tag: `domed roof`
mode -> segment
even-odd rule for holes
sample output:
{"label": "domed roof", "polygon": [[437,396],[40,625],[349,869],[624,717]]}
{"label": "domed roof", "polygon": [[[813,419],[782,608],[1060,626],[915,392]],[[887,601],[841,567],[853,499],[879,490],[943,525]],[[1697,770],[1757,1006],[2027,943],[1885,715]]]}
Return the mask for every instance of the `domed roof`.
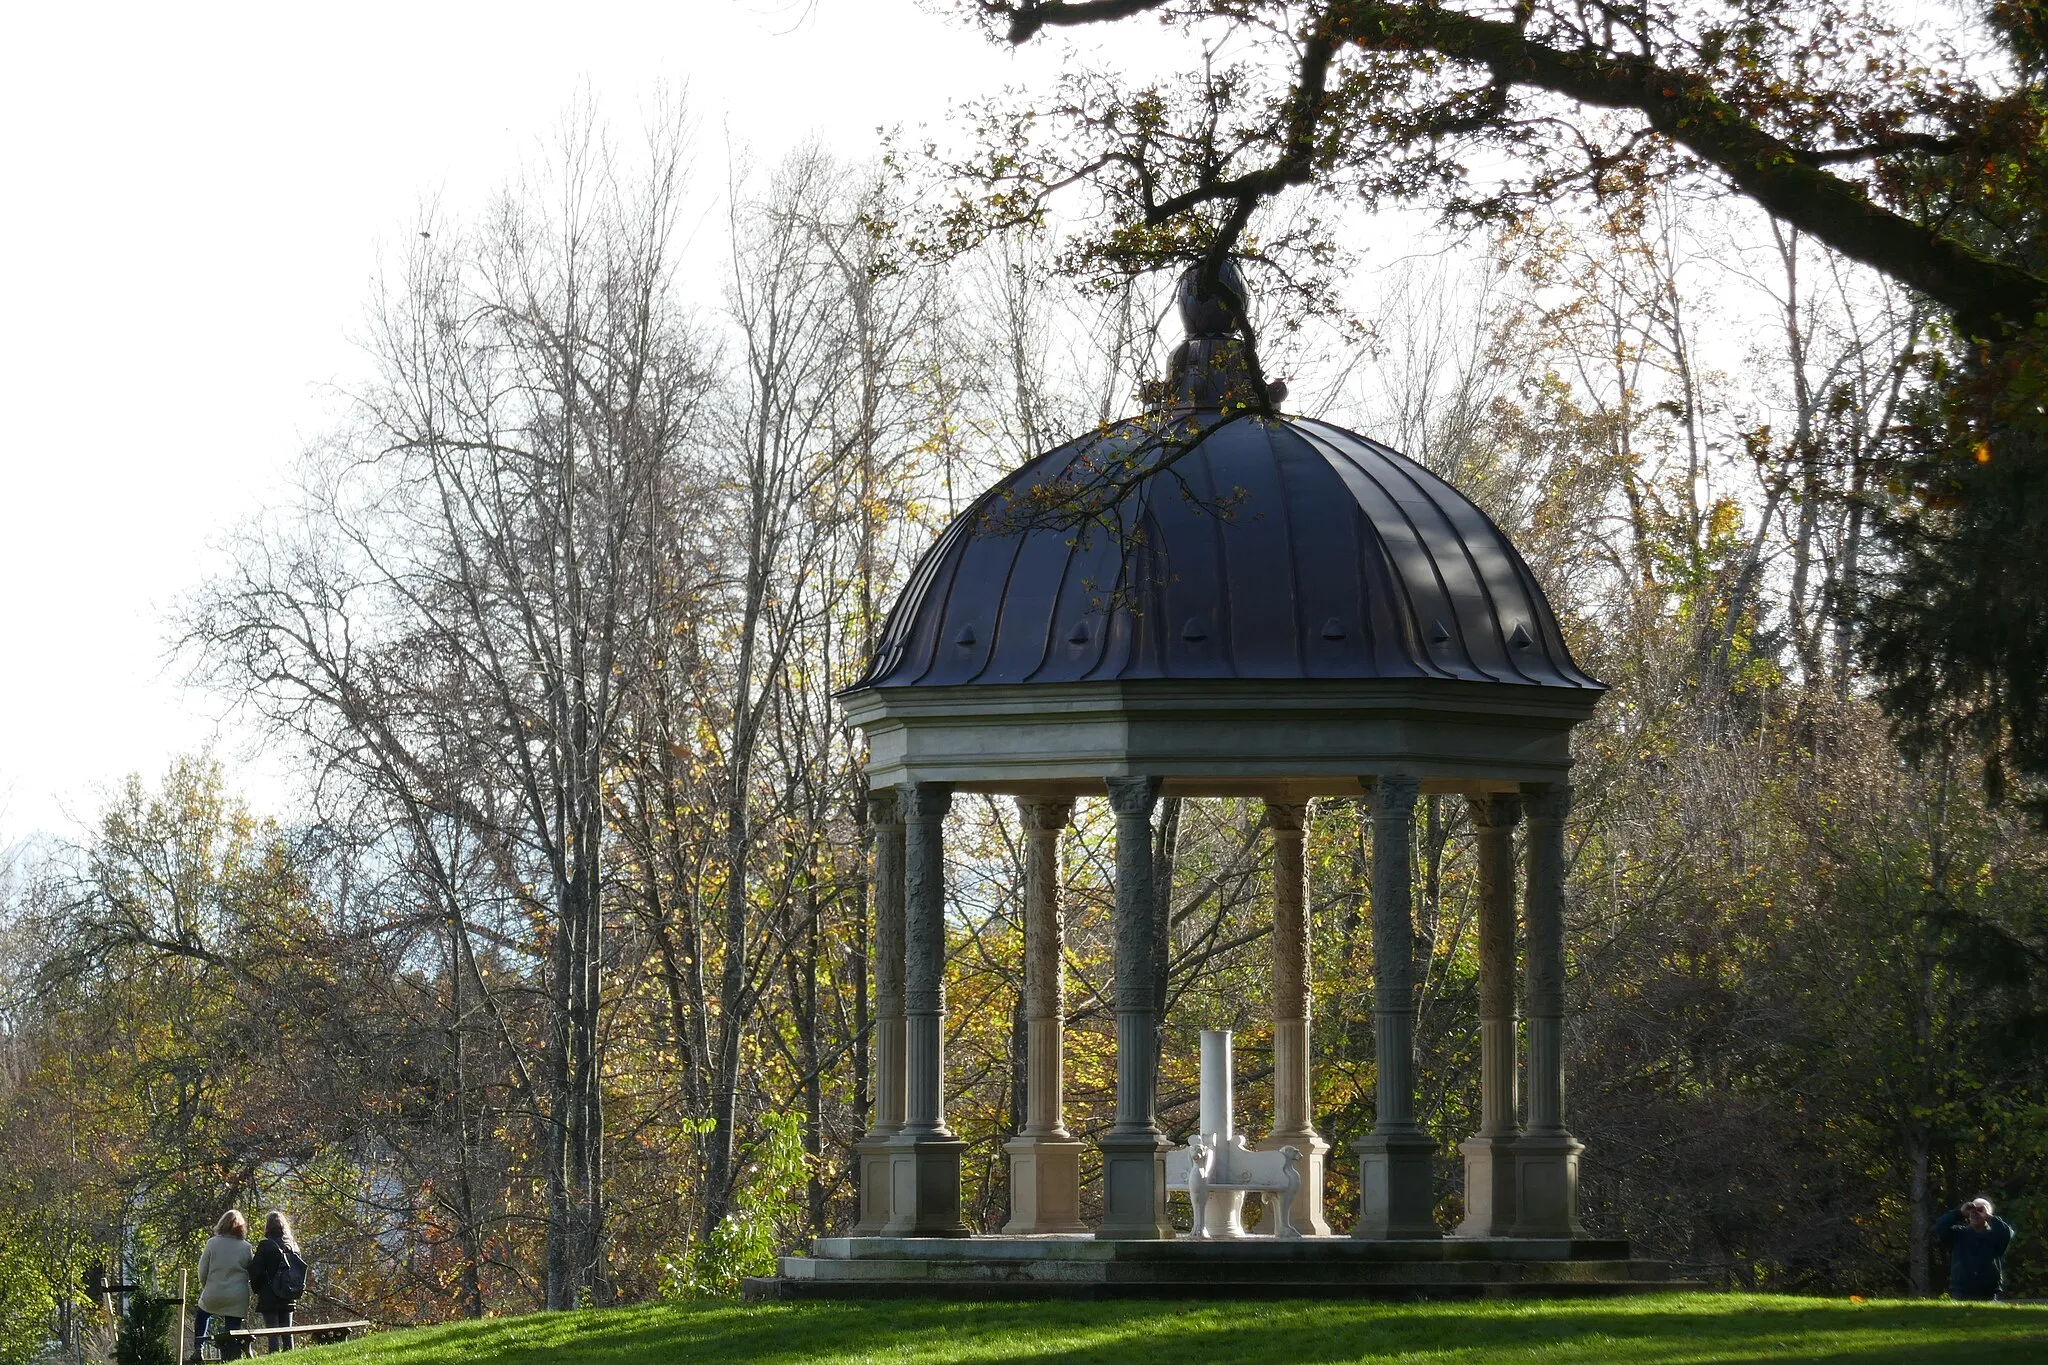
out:
{"label": "domed roof", "polygon": [[1010,474],[957,518],[919,562],[886,624],[875,658],[855,689],[1117,682],[1157,679],[1430,680],[1602,692],[1603,686],[1573,665],[1543,591],[1505,533],[1457,490],[1405,456],[1327,422],[1183,408],[1072,441]]}
{"label": "domed roof", "polygon": [[863,677],[851,690],[1189,680],[1390,680],[1493,684],[1597,694],[1605,688],[1573,665],[1548,602],[1512,542],[1468,498],[1403,455],[1329,423],[1270,415],[1279,392],[1258,377],[1244,281],[1230,260],[1189,268],[1177,287],[1186,338],[1174,351],[1159,410],[1066,444],[1007,476],[953,522],[916,566]]}

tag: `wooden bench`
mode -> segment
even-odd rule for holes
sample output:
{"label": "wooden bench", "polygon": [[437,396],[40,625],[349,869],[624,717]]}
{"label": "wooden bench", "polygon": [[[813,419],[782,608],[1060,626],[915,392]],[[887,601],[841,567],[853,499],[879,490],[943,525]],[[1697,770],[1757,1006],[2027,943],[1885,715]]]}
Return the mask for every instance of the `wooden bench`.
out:
{"label": "wooden bench", "polygon": [[1168,1189],[1185,1189],[1191,1201],[1191,1237],[1204,1240],[1212,1236],[1205,1226],[1207,1194],[1211,1192],[1256,1192],[1269,1197],[1264,1200],[1275,1224],[1273,1236],[1284,1239],[1302,1236],[1292,1221],[1292,1205],[1300,1184],[1300,1150],[1290,1146],[1270,1151],[1249,1150],[1242,1135],[1234,1135],[1223,1143],[1212,1143],[1197,1134],[1183,1147],[1166,1153]]}
{"label": "wooden bench", "polygon": [[373,1324],[368,1320],[349,1320],[337,1322],[296,1323],[291,1327],[234,1329],[227,1333],[229,1338],[242,1340],[246,1345],[257,1339],[284,1336],[295,1339],[301,1337],[311,1337],[315,1339],[310,1344],[317,1344],[330,1339],[346,1340],[351,1331],[370,1328]]}

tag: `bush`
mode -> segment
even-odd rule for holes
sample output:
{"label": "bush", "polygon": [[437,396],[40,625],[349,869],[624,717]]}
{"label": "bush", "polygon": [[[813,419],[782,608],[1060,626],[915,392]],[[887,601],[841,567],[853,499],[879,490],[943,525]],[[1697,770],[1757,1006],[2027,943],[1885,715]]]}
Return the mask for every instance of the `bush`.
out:
{"label": "bush", "polygon": [[743,1278],[775,1275],[777,1248],[783,1229],[795,1226],[804,1213],[803,1195],[809,1175],[807,1153],[803,1150],[800,1117],[792,1114],[764,1115],[765,1132],[730,1214],[725,1215],[705,1241],[665,1260],[665,1298],[738,1297]]}
{"label": "bush", "polygon": [[26,1365],[42,1352],[49,1339],[56,1302],[56,1293],[24,1229],[0,1215],[0,1365]]}
{"label": "bush", "polygon": [[173,1333],[183,1329],[178,1322],[178,1300],[138,1290],[128,1295],[118,1332],[115,1349],[116,1365],[175,1365],[176,1356]]}

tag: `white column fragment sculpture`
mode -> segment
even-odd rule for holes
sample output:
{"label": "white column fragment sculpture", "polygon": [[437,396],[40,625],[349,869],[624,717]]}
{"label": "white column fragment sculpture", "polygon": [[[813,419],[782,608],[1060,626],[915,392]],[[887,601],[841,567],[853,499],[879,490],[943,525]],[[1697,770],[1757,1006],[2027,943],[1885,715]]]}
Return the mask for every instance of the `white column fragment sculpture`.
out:
{"label": "white column fragment sculpture", "polygon": [[1274,1236],[1297,1239],[1301,1234],[1291,1214],[1300,1185],[1302,1153],[1292,1145],[1265,1151],[1251,1151],[1234,1127],[1232,1083],[1231,1034],[1229,1030],[1203,1030],[1201,1037],[1200,1129],[1186,1145],[1166,1152],[1167,1187],[1190,1195],[1191,1239],[1237,1239],[1249,1236],[1241,1224],[1242,1196],[1249,1191],[1278,1196],[1266,1202],[1273,1213]]}

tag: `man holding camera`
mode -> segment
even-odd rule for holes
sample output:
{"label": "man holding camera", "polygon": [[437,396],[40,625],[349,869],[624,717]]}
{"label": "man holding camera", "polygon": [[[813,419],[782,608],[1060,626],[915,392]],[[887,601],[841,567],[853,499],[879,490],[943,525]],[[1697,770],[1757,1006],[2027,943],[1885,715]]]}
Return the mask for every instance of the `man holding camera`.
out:
{"label": "man holding camera", "polygon": [[1943,1214],[1934,1228],[1934,1239],[1946,1245],[1951,1257],[1950,1297],[1957,1300],[1998,1301],[2003,1289],[2003,1257],[2013,1238],[2013,1229],[2005,1219],[1995,1216],[1991,1202],[1981,1196]]}

